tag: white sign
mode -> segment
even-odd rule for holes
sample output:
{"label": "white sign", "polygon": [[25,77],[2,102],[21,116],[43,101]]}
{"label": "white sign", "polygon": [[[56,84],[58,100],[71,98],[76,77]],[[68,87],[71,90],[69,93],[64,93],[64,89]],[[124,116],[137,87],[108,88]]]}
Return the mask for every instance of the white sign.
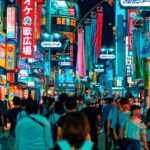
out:
{"label": "white sign", "polygon": [[61,43],[59,42],[42,42],[41,45],[42,47],[49,48],[57,48],[61,47]]}
{"label": "white sign", "polygon": [[149,7],[150,5],[150,0],[120,0],[120,4],[124,7]]}
{"label": "white sign", "polygon": [[62,66],[70,66],[71,64],[71,62],[60,62],[59,65]]}
{"label": "white sign", "polygon": [[94,69],[94,72],[104,72],[104,69],[101,69],[97,68],[99,69]]}
{"label": "white sign", "polygon": [[115,55],[113,54],[101,54],[100,57],[100,59],[115,59]]}

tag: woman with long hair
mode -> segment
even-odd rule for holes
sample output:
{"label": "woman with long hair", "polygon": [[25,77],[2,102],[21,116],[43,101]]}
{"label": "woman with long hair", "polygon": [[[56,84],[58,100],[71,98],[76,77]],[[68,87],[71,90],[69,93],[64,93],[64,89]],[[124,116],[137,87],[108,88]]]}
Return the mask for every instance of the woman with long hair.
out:
{"label": "woman with long hair", "polygon": [[148,148],[146,140],[146,127],[144,123],[142,121],[140,117],[141,113],[141,107],[137,105],[133,105],[131,108],[131,116],[127,122],[126,125],[125,132],[126,146],[126,150],[140,150],[141,144],[140,146],[140,142],[141,138],[142,138],[144,145],[144,149],[147,150],[148,150]]}

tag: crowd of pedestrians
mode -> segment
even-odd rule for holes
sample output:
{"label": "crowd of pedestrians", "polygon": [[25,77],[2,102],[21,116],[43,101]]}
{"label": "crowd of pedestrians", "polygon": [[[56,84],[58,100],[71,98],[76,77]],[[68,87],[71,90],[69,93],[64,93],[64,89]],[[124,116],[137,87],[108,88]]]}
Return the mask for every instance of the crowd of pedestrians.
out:
{"label": "crowd of pedestrians", "polygon": [[6,100],[0,101],[0,131],[1,139],[8,139],[5,136],[5,128],[7,127],[7,123],[10,123],[10,130],[9,134],[15,139],[15,150],[84,150],[98,150],[98,145],[101,141],[101,139],[97,137],[104,132],[105,134],[105,150],[140,150],[141,144],[143,145],[143,150],[150,150],[150,108],[147,112],[146,116],[143,118],[142,109],[142,102],[139,98],[129,97],[122,98],[122,97],[115,98],[111,97],[107,97],[103,99],[97,94],[93,95],[89,95],[69,96],[66,93],[62,94],[56,99],[52,97],[42,96],[42,102],[34,100],[30,97],[26,99],[21,99],[15,96],[13,100],[14,107],[12,109],[10,105],[6,94]]}

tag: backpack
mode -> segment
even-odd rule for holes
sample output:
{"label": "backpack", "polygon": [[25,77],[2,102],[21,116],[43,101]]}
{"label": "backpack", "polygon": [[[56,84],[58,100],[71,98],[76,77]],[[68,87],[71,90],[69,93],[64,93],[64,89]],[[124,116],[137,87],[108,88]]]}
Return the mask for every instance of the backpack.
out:
{"label": "backpack", "polygon": [[52,133],[53,142],[55,143],[56,142],[57,134],[57,129],[58,127],[57,122],[55,118],[54,113],[52,113],[51,116],[51,122],[50,120]]}
{"label": "backpack", "polygon": [[[62,150],[72,150],[72,148],[68,141],[66,140],[61,140],[57,142],[58,147]],[[94,145],[95,144],[91,141],[85,140],[81,147],[78,149],[73,149],[76,150],[92,150]]]}

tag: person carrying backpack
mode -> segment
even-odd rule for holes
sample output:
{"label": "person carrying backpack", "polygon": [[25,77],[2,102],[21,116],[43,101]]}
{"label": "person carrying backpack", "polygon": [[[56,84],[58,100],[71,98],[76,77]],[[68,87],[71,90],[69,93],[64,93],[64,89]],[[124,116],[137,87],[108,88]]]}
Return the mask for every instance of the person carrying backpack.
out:
{"label": "person carrying backpack", "polygon": [[62,140],[57,141],[55,147],[51,150],[97,150],[96,146],[95,146],[94,142],[88,140],[87,141],[90,130],[90,126],[88,120],[88,119],[84,113],[82,112],[73,112],[69,114],[68,114],[66,118],[65,122],[63,126],[63,136]]}

